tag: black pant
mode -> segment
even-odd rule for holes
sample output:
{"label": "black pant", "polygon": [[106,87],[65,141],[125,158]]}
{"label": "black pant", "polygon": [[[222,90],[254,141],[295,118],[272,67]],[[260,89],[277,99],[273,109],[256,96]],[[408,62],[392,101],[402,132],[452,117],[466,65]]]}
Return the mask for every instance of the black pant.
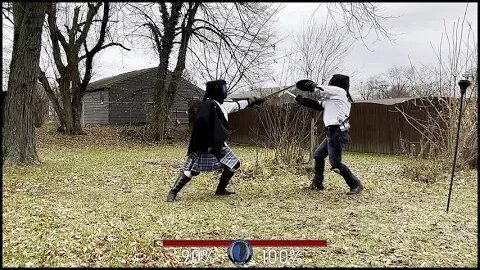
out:
{"label": "black pant", "polygon": [[317,148],[314,154],[315,164],[315,173],[314,182],[317,184],[322,184],[324,179],[324,174],[325,159],[328,155],[331,166],[331,170],[333,170],[340,174],[345,180],[347,184],[350,188],[354,188],[358,186],[360,182],[357,177],[353,174],[347,166],[341,162],[341,158],[342,150],[349,141],[350,140],[348,131],[340,131],[339,126],[329,126],[327,129],[327,136]]}

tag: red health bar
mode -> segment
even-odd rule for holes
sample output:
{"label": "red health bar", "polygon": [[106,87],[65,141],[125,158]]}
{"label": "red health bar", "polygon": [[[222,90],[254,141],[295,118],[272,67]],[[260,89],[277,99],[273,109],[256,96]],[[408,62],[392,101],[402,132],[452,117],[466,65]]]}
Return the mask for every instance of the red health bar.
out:
{"label": "red health bar", "polygon": [[[251,246],[256,247],[326,247],[328,243],[324,240],[246,240]],[[233,241],[231,240],[163,240],[162,246],[167,247],[227,247],[231,245]]]}

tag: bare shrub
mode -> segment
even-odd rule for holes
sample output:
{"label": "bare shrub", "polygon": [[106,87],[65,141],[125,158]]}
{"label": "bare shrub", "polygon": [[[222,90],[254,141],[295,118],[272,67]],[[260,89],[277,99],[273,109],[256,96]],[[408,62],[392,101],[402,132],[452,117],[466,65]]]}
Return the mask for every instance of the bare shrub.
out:
{"label": "bare shrub", "polygon": [[405,178],[415,182],[427,183],[435,183],[446,172],[447,168],[442,165],[442,163],[435,160],[427,160],[419,158],[413,158],[408,160],[408,162],[402,164],[400,172],[401,176]]}
{"label": "bare shrub", "polygon": [[428,93],[429,97],[424,97],[416,104],[424,111],[424,115],[420,117],[407,114],[400,109],[406,119],[422,136],[417,157],[438,158],[442,164],[451,164],[455,151],[460,105],[458,81],[464,77],[472,82],[464,97],[460,130],[457,164],[459,168],[476,167],[478,149],[477,142],[478,132],[477,134],[478,112],[477,96],[478,84],[477,77],[478,57],[477,42],[472,30],[470,23],[465,24],[465,16],[462,21],[458,20],[453,26],[451,36],[445,27],[445,35],[447,40],[448,50],[447,54],[442,54],[443,34],[438,48],[435,52],[439,61],[439,66],[430,68],[414,69],[413,80],[419,93]]}
{"label": "bare shrub", "polygon": [[266,104],[260,108],[260,120],[261,128],[265,131],[259,143],[266,147],[273,148],[274,152],[272,162],[276,165],[282,164],[287,165],[300,164],[305,162],[306,147],[309,138],[310,122],[313,114],[308,109],[292,103],[287,103],[282,105],[278,105],[271,102],[270,104]]}

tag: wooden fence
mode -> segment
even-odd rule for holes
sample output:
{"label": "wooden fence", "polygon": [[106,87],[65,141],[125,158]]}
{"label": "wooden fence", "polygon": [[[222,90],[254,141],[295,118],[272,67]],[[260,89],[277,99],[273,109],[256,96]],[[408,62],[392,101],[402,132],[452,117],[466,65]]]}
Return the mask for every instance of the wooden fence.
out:
{"label": "wooden fence", "polygon": [[[418,146],[421,136],[419,132],[409,123],[398,109],[404,111],[405,113],[418,119],[423,119],[426,115],[424,110],[416,106],[412,99],[402,103],[389,105],[374,103],[353,103],[351,108],[350,121],[351,127],[349,131],[351,141],[346,147],[345,151],[387,154],[398,154],[402,152],[401,139]],[[232,130],[231,140],[234,142],[245,143],[253,143],[258,142],[258,138],[264,137],[265,131],[259,119],[260,110],[252,109],[248,109],[228,115]],[[323,140],[325,135],[322,117],[320,113],[310,110],[311,112],[308,117],[315,119],[316,127],[317,144]],[[309,131],[304,135],[308,137]]]}
{"label": "wooden fence", "polygon": [[[421,98],[415,99],[411,99],[399,99],[397,103],[390,100],[368,102],[366,101],[353,103],[350,116],[350,142],[346,147],[345,151],[386,154],[398,154],[402,152],[401,139],[418,147],[420,141],[421,135],[405,118],[401,111],[417,119],[426,119],[426,112],[424,107],[420,106],[421,102]],[[260,139],[267,140],[265,129],[260,118],[261,109],[255,108],[249,108],[229,115],[229,121],[232,128],[231,141],[239,143],[258,144]],[[313,117],[316,127],[316,142],[319,143],[324,139],[325,135],[322,117],[321,113],[305,108],[300,109],[308,111],[307,118],[308,127],[304,130],[306,138],[310,136],[310,121]],[[190,108],[190,123],[194,118],[194,109]],[[309,141],[305,141],[305,146],[309,147]]]}

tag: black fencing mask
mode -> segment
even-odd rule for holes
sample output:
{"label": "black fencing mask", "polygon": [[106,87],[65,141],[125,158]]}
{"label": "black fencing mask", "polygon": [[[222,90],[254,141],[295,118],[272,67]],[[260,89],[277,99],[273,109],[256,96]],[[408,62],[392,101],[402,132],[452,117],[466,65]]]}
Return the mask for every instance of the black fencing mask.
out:
{"label": "black fencing mask", "polygon": [[206,83],[206,90],[205,95],[203,100],[204,102],[207,98],[211,98],[215,100],[220,103],[223,103],[224,100],[227,96],[227,90],[226,81],[224,80],[216,80],[214,81],[210,81]]}
{"label": "black fencing mask", "polygon": [[347,96],[351,103],[352,102],[353,102],[349,92],[349,76],[344,75],[340,74],[334,74],[330,80],[328,84],[328,85],[332,86],[336,86],[341,88],[345,90],[347,94]]}

